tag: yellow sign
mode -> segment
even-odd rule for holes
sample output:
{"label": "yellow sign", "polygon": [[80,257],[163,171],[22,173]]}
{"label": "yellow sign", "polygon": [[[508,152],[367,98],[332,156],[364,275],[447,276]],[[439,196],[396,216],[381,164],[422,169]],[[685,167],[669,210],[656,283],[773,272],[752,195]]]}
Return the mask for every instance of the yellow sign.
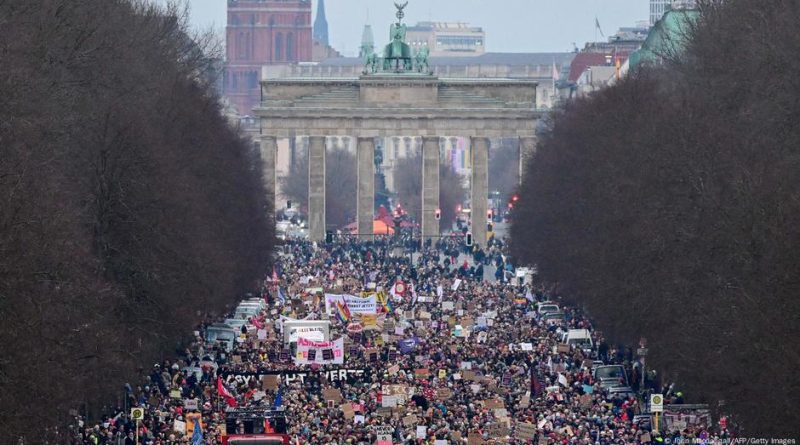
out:
{"label": "yellow sign", "polygon": [[137,421],[145,419],[144,418],[144,409],[142,408],[132,408],[131,412],[131,416],[132,420],[137,420]]}
{"label": "yellow sign", "polygon": [[650,413],[656,413],[663,412],[663,404],[664,400],[662,394],[651,394],[650,399]]}

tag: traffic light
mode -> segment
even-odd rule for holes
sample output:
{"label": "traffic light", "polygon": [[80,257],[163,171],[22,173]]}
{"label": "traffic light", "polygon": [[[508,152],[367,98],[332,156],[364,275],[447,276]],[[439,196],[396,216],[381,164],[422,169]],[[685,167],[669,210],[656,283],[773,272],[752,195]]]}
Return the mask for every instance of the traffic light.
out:
{"label": "traffic light", "polygon": [[333,241],[333,232],[331,231],[326,231],[326,243],[331,244]]}
{"label": "traffic light", "polygon": [[471,247],[473,244],[473,239],[472,234],[471,232],[467,232],[465,235],[465,240],[466,246]]}
{"label": "traffic light", "polygon": [[514,206],[513,202],[509,202],[508,205],[508,209],[510,210],[514,208]]}
{"label": "traffic light", "polygon": [[440,220],[441,218],[441,211],[440,209],[436,209],[435,212],[435,218],[436,220]]}
{"label": "traffic light", "polygon": [[493,212],[492,209],[488,209],[490,210],[487,210],[487,219],[491,220],[493,216]]}
{"label": "traffic light", "polygon": [[492,223],[488,223],[487,226],[487,232],[490,232],[490,234],[493,230],[493,225]]}
{"label": "traffic light", "polygon": [[512,202],[517,202],[519,199],[519,195],[515,194],[512,197]]}
{"label": "traffic light", "polygon": [[287,200],[287,209],[291,209],[292,207],[292,202],[291,200]]}

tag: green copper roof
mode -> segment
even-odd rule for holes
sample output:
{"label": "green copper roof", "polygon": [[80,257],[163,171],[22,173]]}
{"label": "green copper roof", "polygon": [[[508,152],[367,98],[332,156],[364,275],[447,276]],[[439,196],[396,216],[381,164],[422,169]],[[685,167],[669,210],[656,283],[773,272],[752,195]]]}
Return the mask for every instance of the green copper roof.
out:
{"label": "green copper roof", "polygon": [[674,55],[683,51],[690,36],[691,26],[699,17],[699,12],[695,10],[672,10],[665,13],[661,20],[657,22],[650,31],[641,49],[631,54],[630,59],[630,67],[633,68],[641,64],[660,63],[665,56]]}

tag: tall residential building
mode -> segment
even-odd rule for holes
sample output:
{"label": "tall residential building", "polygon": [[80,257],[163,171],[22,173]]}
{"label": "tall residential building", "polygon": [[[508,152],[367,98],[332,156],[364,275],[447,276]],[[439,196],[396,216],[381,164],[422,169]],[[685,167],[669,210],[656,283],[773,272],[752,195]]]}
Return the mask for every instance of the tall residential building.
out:
{"label": "tall residential building", "polygon": [[465,23],[455,22],[420,22],[416,25],[407,27],[407,41],[413,49],[426,45],[430,48],[430,56],[435,57],[458,56],[478,56],[485,53],[485,33],[481,27],[473,27]]}
{"label": "tall residential building", "polygon": [[313,27],[313,37],[316,42],[318,42],[324,46],[329,46],[328,23],[326,18],[325,5],[325,0],[318,0],[317,7],[317,11]]}
{"label": "tall residential building", "polygon": [[227,7],[226,50],[226,67],[223,82],[224,94],[241,115],[249,115],[260,100],[260,74],[264,65],[311,61],[312,55],[311,0],[228,0]]}
{"label": "tall residential building", "polygon": [[654,25],[657,21],[661,19],[665,12],[670,9],[671,0],[650,0],[650,10],[649,14],[650,20],[650,26]]}

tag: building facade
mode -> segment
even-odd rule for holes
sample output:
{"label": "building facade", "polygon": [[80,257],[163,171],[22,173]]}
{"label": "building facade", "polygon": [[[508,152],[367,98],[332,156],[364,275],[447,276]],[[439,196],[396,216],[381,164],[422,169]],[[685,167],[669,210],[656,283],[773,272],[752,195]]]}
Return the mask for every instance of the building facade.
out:
{"label": "building facade", "polygon": [[226,44],[226,67],[223,82],[224,94],[241,115],[250,115],[260,100],[260,78],[262,67],[266,65],[312,61],[312,33],[311,18],[312,6],[310,0],[228,0],[227,9]]}
{"label": "building facade", "polygon": [[671,0],[650,0],[650,8],[649,12],[650,22],[649,20],[651,26],[655,24],[664,14],[669,9],[671,4]]}
{"label": "building facade", "polygon": [[481,27],[476,27],[460,22],[420,22],[413,26],[409,26],[407,32],[407,41],[412,48],[418,48],[424,46],[429,46],[431,56],[435,57],[458,56],[477,56],[485,53],[485,33]]}

